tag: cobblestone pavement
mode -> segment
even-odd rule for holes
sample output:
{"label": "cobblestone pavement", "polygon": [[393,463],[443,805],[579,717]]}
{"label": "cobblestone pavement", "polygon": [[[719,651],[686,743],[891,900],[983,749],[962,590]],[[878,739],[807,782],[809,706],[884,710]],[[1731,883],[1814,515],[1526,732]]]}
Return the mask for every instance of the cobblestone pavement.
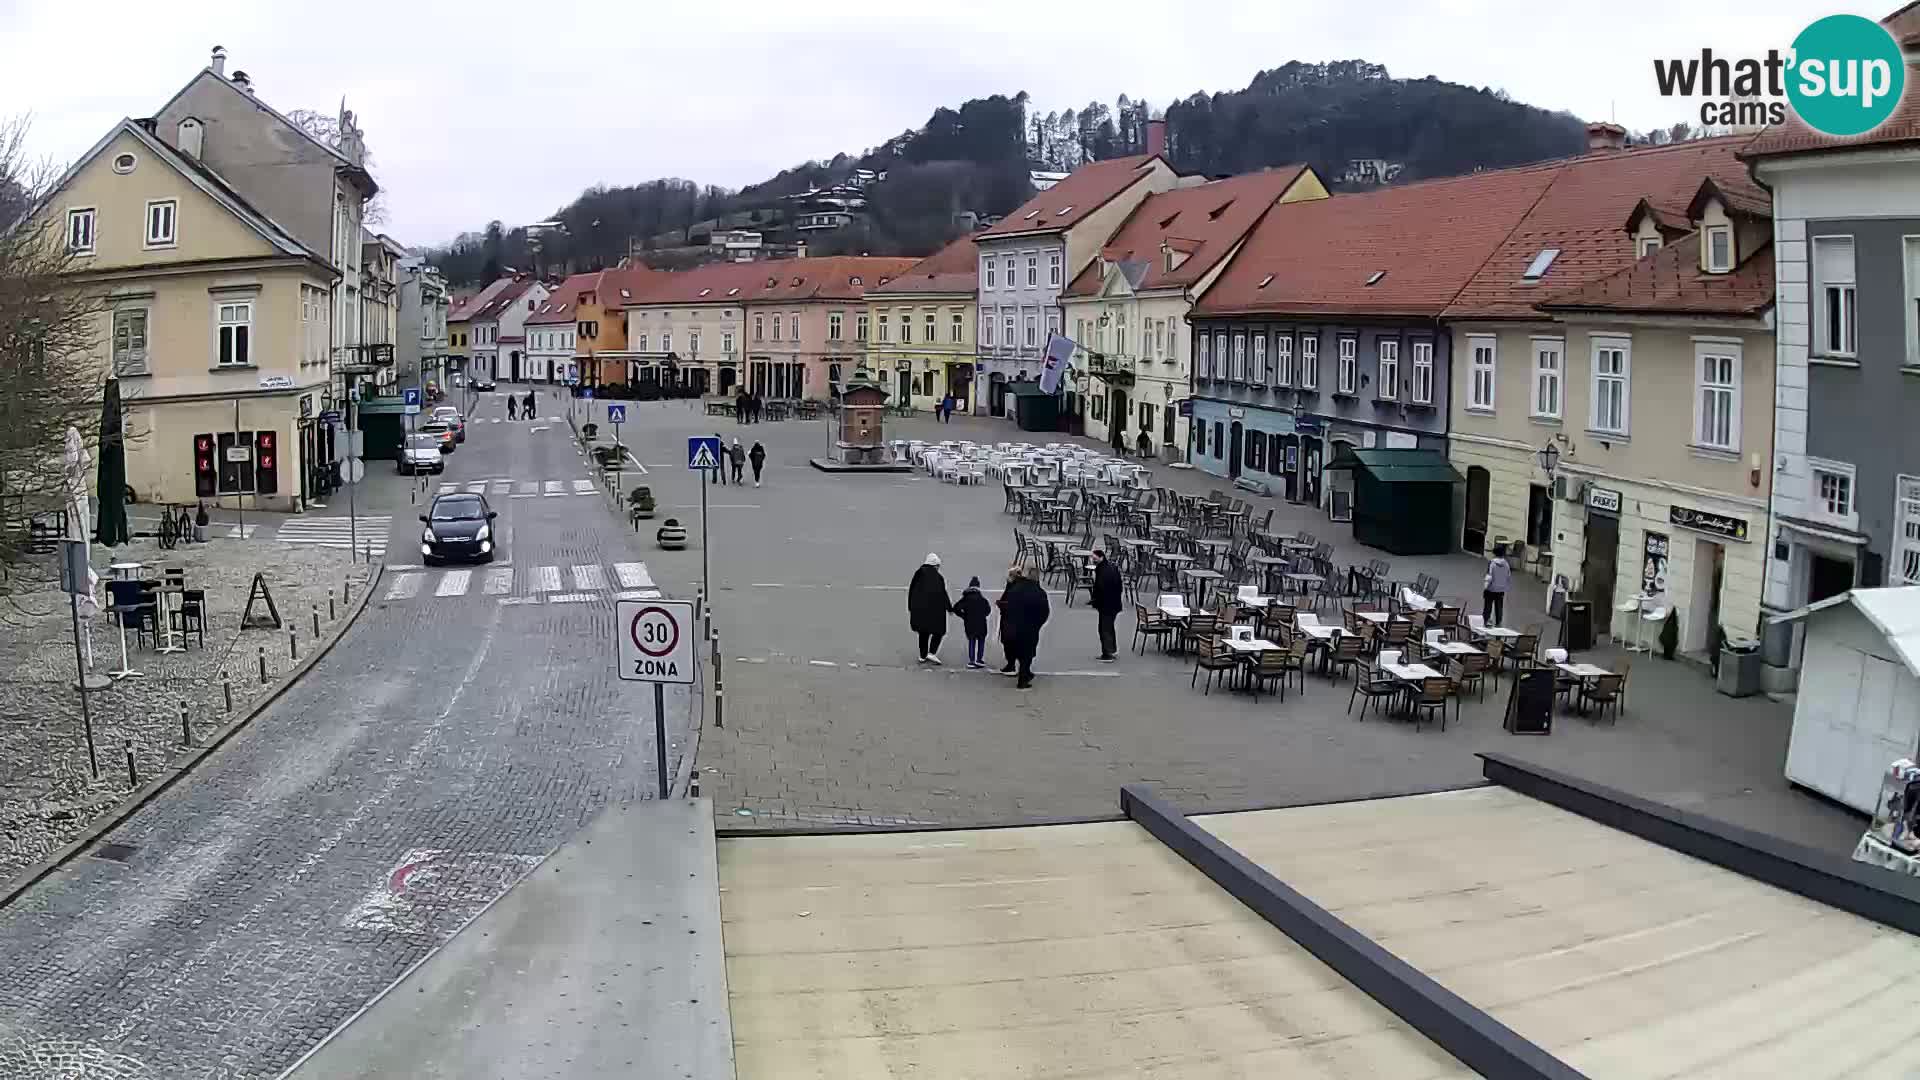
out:
{"label": "cobblestone pavement", "polygon": [[[304,655],[315,647],[311,615],[317,610],[324,639],[346,612],[344,597],[366,580],[367,567],[351,565],[348,552],[230,539],[163,550],[149,538],[110,551],[95,548],[93,563],[104,578],[109,562],[140,562],[156,578],[164,567],[183,567],[190,587],[206,590],[208,629],[182,652],[161,655],[130,641],[129,661],[143,676],[118,680],[89,697],[101,775],[91,775],[77,690],[68,599],[55,587],[12,598],[0,614],[0,653],[11,661],[0,677],[0,882],[68,842],[130,791],[125,755],[131,747],[142,783],[183,752],[179,709],[185,704],[197,745],[278,685],[295,666],[285,632],[238,629],[255,572],[263,574],[276,604]],[[120,668],[120,638],[104,610],[81,624],[93,643],[95,673]],[[227,713],[221,673],[229,676],[234,712]],[[268,682],[259,679],[258,648],[266,650]]]}
{"label": "cobblestone pavement", "polygon": [[[1627,714],[1615,727],[1566,718],[1549,739],[1506,736],[1499,724],[1504,698],[1467,702],[1462,721],[1443,732],[1348,716],[1349,687],[1315,675],[1287,701],[1189,689],[1192,662],[1152,655],[1099,665],[1093,614],[1056,596],[1037,666],[1046,676],[1026,695],[995,674],[964,669],[964,642],[950,634],[940,669],[917,664],[904,610],[906,581],[929,549],[939,552],[950,591],[975,574],[995,593],[1011,554],[1011,525],[999,489],[946,486],[919,475],[829,476],[805,466],[827,440],[820,423],[779,423],[747,428],[665,406],[632,442],[648,464],[684,463],[685,435],[712,432],[767,441],[771,454],[766,486],[713,489],[715,608],[724,654],[725,728],[705,733],[698,762],[721,827],[795,828],[924,823],[971,825],[1112,815],[1121,783],[1147,781],[1191,810],[1312,802],[1456,786],[1480,779],[1478,752],[1497,750],[1831,850],[1849,850],[1861,826],[1851,815],[1790,789],[1781,774],[1791,708],[1763,699],[1725,699],[1693,668],[1639,656],[1632,672]],[[1450,597],[1477,594],[1482,563],[1469,556],[1393,560],[1395,575],[1432,572]],[[889,422],[889,432],[927,438],[1017,439],[1012,428],[986,420]],[[1307,526],[1334,541],[1339,564],[1378,554],[1354,545],[1347,529],[1270,499],[1277,527]],[[1523,581],[1508,603],[1510,624],[1545,621],[1543,589]],[[697,503],[697,489],[679,469],[660,472],[672,503]],[[1218,481],[1162,468],[1156,474],[1183,490],[1206,490]],[[1128,613],[1119,620],[1123,643],[1134,625]]]}
{"label": "cobblestone pavement", "polygon": [[[561,606],[509,606],[474,594],[432,605],[374,602],[337,647],[248,728],[104,839],[132,848],[119,859],[83,856],[0,912],[0,1076],[64,1076],[253,1078],[275,1076],[609,803],[650,797],[654,781],[652,718],[641,696],[613,679],[609,645],[612,597]],[[623,526],[588,500],[533,500],[500,505],[505,559],[567,564],[644,557]],[[585,475],[566,430],[488,423],[452,458],[448,478]],[[392,511],[391,558],[418,545],[405,485],[368,492]],[[676,755],[687,741],[688,695],[670,695],[670,736]]]}

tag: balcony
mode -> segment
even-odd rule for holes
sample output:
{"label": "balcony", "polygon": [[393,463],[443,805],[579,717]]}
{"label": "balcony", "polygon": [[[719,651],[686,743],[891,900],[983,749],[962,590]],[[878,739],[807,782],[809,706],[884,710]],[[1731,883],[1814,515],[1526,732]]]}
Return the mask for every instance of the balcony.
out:
{"label": "balcony", "polygon": [[347,347],[349,358],[346,362],[337,366],[342,373],[353,374],[368,374],[390,366],[395,362],[394,347],[392,343],[382,343],[372,344],[364,343]]}
{"label": "balcony", "polygon": [[1089,353],[1086,369],[1089,374],[1116,386],[1131,386],[1134,381],[1134,365],[1129,359],[1098,351]]}

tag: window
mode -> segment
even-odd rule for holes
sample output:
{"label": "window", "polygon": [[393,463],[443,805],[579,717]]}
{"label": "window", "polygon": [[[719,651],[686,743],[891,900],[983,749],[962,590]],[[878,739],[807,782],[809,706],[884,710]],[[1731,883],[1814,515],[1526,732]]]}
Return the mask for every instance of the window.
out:
{"label": "window", "polygon": [[1230,357],[1228,343],[1228,335],[1224,332],[1216,332],[1214,336],[1213,351],[1214,356],[1215,374],[1216,378],[1227,379],[1231,377]]}
{"label": "window", "polygon": [[113,366],[117,376],[148,374],[148,311],[143,308],[118,309],[113,313],[112,336]]}
{"label": "window", "polygon": [[1049,309],[1046,316],[1046,329],[1049,339],[1061,332],[1060,314],[1057,310]]}
{"label": "window", "polygon": [[689,331],[689,356],[698,356],[700,348],[700,335],[697,330]]}
{"label": "window", "polygon": [[1412,344],[1413,383],[1412,388],[1412,401],[1417,404],[1432,404],[1434,383],[1433,364],[1433,343],[1429,341],[1419,341]]}
{"label": "window", "polygon": [[1641,237],[1638,242],[1637,256],[1643,258],[1659,250],[1662,245],[1662,239],[1659,235]]}
{"label": "window", "polygon": [[985,271],[985,289],[990,290],[997,288],[997,273],[996,260],[989,258],[984,261]]}
{"label": "window", "polygon": [[1893,573],[1900,583],[1908,585],[1920,584],[1920,478],[1899,475],[1896,480],[1896,546],[1898,558]]}
{"label": "window", "polygon": [[828,323],[828,339],[832,341],[839,341],[842,337],[842,312],[829,312]]}
{"label": "window", "polygon": [[1852,357],[1856,350],[1854,241],[1852,237],[1829,237],[1814,237],[1812,246],[1816,299],[1817,338],[1814,345],[1817,352],[1831,356]]}
{"label": "window", "polygon": [[1706,230],[1706,270],[1712,273],[1723,273],[1733,269],[1733,233],[1730,225],[1710,226]]}
{"label": "window", "polygon": [[1003,317],[1002,327],[1004,332],[1002,343],[1004,347],[1011,348],[1015,345],[1015,316],[1009,311]]}
{"label": "window", "polygon": [[1156,320],[1152,322],[1153,330],[1154,352],[1162,355],[1166,355],[1167,320]]}
{"label": "window", "polygon": [[791,340],[796,343],[800,342],[801,338],[801,322],[799,314],[794,314],[790,316],[789,327]]}
{"label": "window", "polygon": [[735,350],[735,346],[734,333],[730,330],[722,332],[722,351],[723,355],[731,356]]}
{"label": "window", "polygon": [[984,315],[981,321],[981,327],[982,345],[989,347],[994,345],[995,339],[993,319],[991,315]]}
{"label": "window", "polygon": [[1856,520],[1854,494],[1855,473],[1853,465],[1809,457],[1809,509],[1812,516],[1852,529]]}
{"label": "window", "polygon": [[1529,281],[1537,281],[1544,276],[1560,253],[1560,248],[1545,248],[1538,252],[1523,273],[1523,279]]}
{"label": "window", "polygon": [[1469,336],[1468,341],[1470,353],[1470,382],[1468,400],[1468,408],[1489,411],[1495,409],[1495,395],[1497,348],[1495,337],[1489,336]]}
{"label": "window", "polygon": [[923,341],[929,344],[934,343],[937,339],[937,324],[936,315],[932,312],[926,312],[923,318]]}
{"label": "window", "polygon": [[1126,330],[1126,325],[1122,322],[1115,325],[1116,339],[1115,353],[1123,357],[1127,355]]}
{"label": "window", "polygon": [[962,311],[956,310],[951,312],[950,323],[950,342],[957,344],[964,343],[964,317]]}
{"label": "window", "polygon": [[115,173],[122,174],[131,173],[137,166],[137,156],[131,153],[122,153],[114,158],[112,162],[112,168]]}
{"label": "window", "polygon": [[1212,426],[1213,457],[1224,458],[1228,449],[1224,435],[1224,427],[1220,421],[1215,421]]}
{"label": "window", "polygon": [[1319,373],[1318,356],[1319,339],[1317,335],[1302,335],[1299,344],[1300,362],[1298,386],[1303,389],[1317,390]]}
{"label": "window", "polygon": [[246,366],[251,363],[250,350],[250,335],[253,304],[248,302],[219,303],[217,312],[218,366]]}
{"label": "window", "polygon": [[95,247],[95,210],[91,208],[69,209],[67,217],[68,239],[68,251],[77,254],[93,254]]}
{"label": "window", "polygon": [[903,313],[900,318],[900,333],[902,343],[910,344],[913,340],[913,321],[910,313]]}
{"label": "window", "polygon": [[1012,290],[1017,288],[1016,259],[1010,256],[1004,259],[1003,268],[1005,289]]}
{"label": "window", "polygon": [[1274,385],[1284,387],[1293,385],[1294,380],[1293,359],[1293,339],[1290,334],[1275,335],[1273,343],[1274,353]]}
{"label": "window", "polygon": [[[781,317],[777,314],[771,317],[771,340],[777,342],[781,340]],[[884,315],[883,318],[883,327],[882,334],[884,339]]]}
{"label": "window", "polygon": [[648,348],[648,336],[643,333],[636,336],[634,343],[636,352],[646,352]]}
{"label": "window", "polygon": [[1212,377],[1210,356],[1209,339],[1204,332],[1198,335],[1196,349],[1196,374],[1199,378],[1208,379]]}
{"label": "window", "polygon": [[661,348],[662,352],[669,353],[673,353],[672,334],[671,330],[667,330],[662,332],[661,339]]}
{"label": "window", "polygon": [[1026,257],[1027,285],[1035,287],[1038,283],[1038,256],[1030,255]]}
{"label": "window", "polygon": [[1232,364],[1230,376],[1232,381],[1239,382],[1245,381],[1247,372],[1246,363],[1246,355],[1247,341],[1245,332],[1238,332],[1233,335],[1232,344]]}
{"label": "window", "polygon": [[1267,334],[1259,333],[1253,337],[1251,345],[1251,357],[1250,378],[1253,383],[1264,386],[1267,381]]}
{"label": "window", "polygon": [[764,340],[764,316],[760,315],[755,315],[753,325],[753,341],[760,342]]}
{"label": "window", "polygon": [[1030,313],[1025,317],[1025,345],[1030,348],[1037,344],[1038,325],[1036,316]]}
{"label": "window", "polygon": [[1194,453],[1203,454],[1207,452],[1207,425],[1203,423],[1193,423],[1192,428],[1194,443]]}
{"label": "window", "polygon": [[1557,419],[1561,417],[1562,375],[1564,352],[1564,341],[1557,339],[1535,339],[1533,343],[1534,363],[1531,414],[1536,417]]}
{"label": "window", "polygon": [[1337,342],[1337,378],[1336,387],[1338,393],[1351,395],[1357,393],[1357,339],[1353,337],[1340,337]]}
{"label": "window", "polygon": [[170,247],[176,243],[176,223],[178,204],[176,200],[169,199],[146,202],[146,231],[145,246],[149,248]]}
{"label": "window", "polygon": [[1399,380],[1399,340],[1383,340],[1377,341],[1378,355],[1378,365],[1376,391],[1376,397],[1388,400],[1397,399]]}
{"label": "window", "polygon": [[1905,302],[1907,314],[1907,365],[1920,367],[1920,236],[1908,236],[1904,238],[1905,256]]}
{"label": "window", "polygon": [[1733,344],[1701,342],[1695,346],[1697,381],[1695,411],[1696,443],[1703,447],[1734,452],[1740,450],[1740,395],[1741,349]]}
{"label": "window", "polygon": [[867,314],[860,314],[856,316],[856,341],[864,342],[869,339],[869,320]]}
{"label": "window", "polygon": [[1049,256],[1049,284],[1056,287],[1061,284],[1062,276],[1062,255],[1058,252],[1051,252]]}
{"label": "window", "polygon": [[1591,428],[1597,432],[1624,435],[1628,433],[1630,397],[1628,386],[1630,374],[1630,343],[1624,338],[1596,338],[1593,343],[1592,366],[1592,395]]}

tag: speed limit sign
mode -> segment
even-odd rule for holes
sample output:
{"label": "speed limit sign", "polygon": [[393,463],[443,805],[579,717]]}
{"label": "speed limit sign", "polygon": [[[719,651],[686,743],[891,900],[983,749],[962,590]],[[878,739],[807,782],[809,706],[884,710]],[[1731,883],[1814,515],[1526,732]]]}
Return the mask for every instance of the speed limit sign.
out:
{"label": "speed limit sign", "polygon": [[618,601],[616,609],[617,653],[618,677],[628,681],[686,684],[694,683],[695,667],[693,607],[689,602],[655,599]]}

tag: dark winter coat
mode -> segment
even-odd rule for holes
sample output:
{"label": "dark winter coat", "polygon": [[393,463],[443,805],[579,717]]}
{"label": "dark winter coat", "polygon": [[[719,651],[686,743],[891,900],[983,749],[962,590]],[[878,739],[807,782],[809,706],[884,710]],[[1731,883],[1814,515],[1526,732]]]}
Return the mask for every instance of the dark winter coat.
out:
{"label": "dark winter coat", "polygon": [[1041,630],[1050,613],[1049,600],[1043,587],[1036,581],[1023,577],[1011,585],[1004,596],[1003,621],[1003,640],[1019,655],[1031,655],[1037,647]]}
{"label": "dark winter coat", "polygon": [[1095,611],[1104,614],[1114,614],[1123,610],[1124,585],[1118,568],[1109,560],[1103,560],[1095,567],[1091,589],[1091,604]]}
{"label": "dark winter coat", "polygon": [[909,585],[907,603],[911,628],[917,633],[943,633],[946,627],[946,620],[952,606],[940,570],[932,565],[922,565],[914,574]]}
{"label": "dark winter coat", "polygon": [[730,459],[736,468],[744,466],[746,455],[745,449],[740,445],[736,443],[726,449]]}
{"label": "dark winter coat", "polygon": [[749,457],[753,465],[758,468],[762,465],[767,455],[764,447],[757,442],[749,452]]}
{"label": "dark winter coat", "polygon": [[952,608],[953,613],[962,619],[966,637],[970,639],[983,639],[987,636],[989,619],[993,607],[978,588],[968,587]]}

